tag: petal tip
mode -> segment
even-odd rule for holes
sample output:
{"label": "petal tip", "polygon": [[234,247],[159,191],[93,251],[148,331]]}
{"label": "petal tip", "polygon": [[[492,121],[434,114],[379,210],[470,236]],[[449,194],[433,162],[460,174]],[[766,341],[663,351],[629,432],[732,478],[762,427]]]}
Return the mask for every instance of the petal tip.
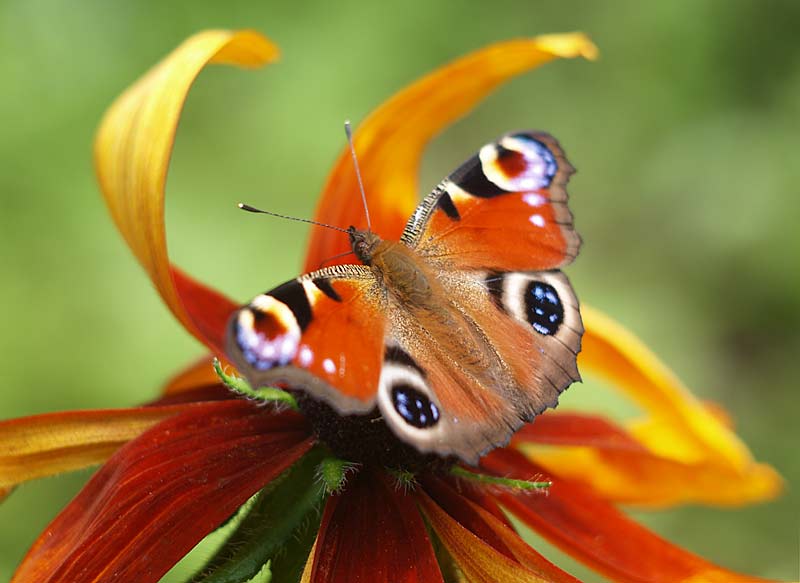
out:
{"label": "petal tip", "polygon": [[586,33],[578,32],[571,33],[553,34],[538,36],[535,40],[537,45],[541,49],[563,58],[571,58],[582,57],[588,60],[593,61],[599,57],[599,50]]}
{"label": "petal tip", "polygon": [[257,68],[280,59],[280,48],[268,38],[254,29],[243,29],[230,32],[231,39],[213,58],[213,63],[230,64],[245,68]]}

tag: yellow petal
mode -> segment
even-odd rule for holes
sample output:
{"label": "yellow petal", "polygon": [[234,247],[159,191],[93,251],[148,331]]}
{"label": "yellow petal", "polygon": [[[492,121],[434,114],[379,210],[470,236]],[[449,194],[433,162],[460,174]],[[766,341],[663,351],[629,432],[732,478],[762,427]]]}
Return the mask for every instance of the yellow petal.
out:
{"label": "yellow petal", "polygon": [[[755,463],[747,448],[729,427],[726,418],[697,399],[663,363],[632,333],[599,311],[584,305],[581,309],[586,330],[578,363],[582,372],[602,376],[640,405],[648,414],[647,418],[630,424],[629,430],[660,462],[648,466],[650,470],[637,473],[633,467],[627,467],[613,454],[583,448],[534,454],[538,462],[559,472],[589,483],[611,499],[658,506],[680,502],[696,501],[714,504],[741,504],[774,497],[782,488],[780,476],[769,466]],[[660,463],[671,465],[674,491],[656,484],[665,475],[655,469]],[[651,484],[651,493],[633,491],[655,476],[661,476]],[[694,481],[688,480],[694,472]]]}
{"label": "yellow petal", "polygon": [[102,462],[121,446],[160,421],[185,409],[188,405],[159,406],[118,410],[75,411],[40,415],[0,422],[0,500],[4,491],[28,480],[83,468]]}
{"label": "yellow petal", "polygon": [[179,117],[187,94],[196,77],[205,66],[212,63],[257,67],[275,59],[278,54],[277,48],[261,35],[251,31],[210,30],[192,36],[120,96],[109,109],[102,120],[95,142],[95,165],[102,192],[117,226],[134,254],[145,269],[169,308],[188,330],[203,341],[207,341],[180,300],[169,264],[164,224],[164,192],[167,170]]}
{"label": "yellow petal", "polygon": [[711,460],[697,463],[685,463],[653,455],[644,455],[626,451],[608,452],[586,447],[537,448],[525,445],[520,447],[530,459],[565,478],[588,485],[600,496],[615,503],[651,508],[662,508],[679,504],[697,503],[719,506],[739,506],[773,498],[780,493],[783,484],[780,476],[769,465],[754,463],[748,466],[746,471],[739,471]]}
{"label": "yellow petal", "polygon": [[[580,33],[543,36],[493,44],[454,61],[427,75],[397,94],[372,113],[358,128],[354,136],[374,231],[389,239],[398,239],[403,227],[418,201],[419,194],[417,180],[419,163],[425,144],[445,127],[468,112],[483,98],[502,83],[513,77],[557,58],[597,58],[597,49],[587,37]],[[344,149],[329,177],[316,211],[316,220],[345,227],[350,225],[365,226],[364,212],[359,200],[357,182],[349,152]],[[307,270],[316,269],[323,260],[350,250],[347,239],[334,231],[316,228],[312,233],[305,266]]]}

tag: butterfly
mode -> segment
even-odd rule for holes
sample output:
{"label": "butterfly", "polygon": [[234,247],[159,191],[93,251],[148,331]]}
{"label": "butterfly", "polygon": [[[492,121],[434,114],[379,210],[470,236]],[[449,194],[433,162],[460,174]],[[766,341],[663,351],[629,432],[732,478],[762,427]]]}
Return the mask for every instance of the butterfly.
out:
{"label": "butterfly", "polygon": [[327,405],[343,419],[353,415],[377,415],[396,438],[423,454],[458,458],[473,465],[487,451],[506,444],[517,429],[557,403],[560,393],[580,378],[576,364],[583,330],[578,301],[567,276],[558,269],[574,260],[581,244],[567,202],[566,184],[573,170],[556,140],[545,132],[511,132],[484,146],[425,197],[408,220],[399,242],[384,240],[370,230],[346,229],[354,254],[362,264],[330,266],[298,277],[258,296],[234,313],[227,328],[226,354],[252,386],[284,386]]}

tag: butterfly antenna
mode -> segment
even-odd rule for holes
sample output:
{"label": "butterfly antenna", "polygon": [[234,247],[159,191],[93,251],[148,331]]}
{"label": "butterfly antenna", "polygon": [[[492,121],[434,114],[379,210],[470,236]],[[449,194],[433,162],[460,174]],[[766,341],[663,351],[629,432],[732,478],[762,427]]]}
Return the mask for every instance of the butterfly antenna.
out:
{"label": "butterfly antenna", "polygon": [[319,226],[328,228],[346,233],[349,233],[346,229],[307,219],[300,218],[278,214],[269,211],[265,211],[243,203],[239,203],[238,208],[245,211],[253,213],[264,214],[280,218],[301,222],[303,222]]}
{"label": "butterfly antenna", "polygon": [[344,125],[348,143],[352,156],[355,170],[360,190],[366,216],[368,230],[371,231],[371,221],[364,188],[362,179],[356,154],[353,142],[351,125],[349,120],[346,120]]}

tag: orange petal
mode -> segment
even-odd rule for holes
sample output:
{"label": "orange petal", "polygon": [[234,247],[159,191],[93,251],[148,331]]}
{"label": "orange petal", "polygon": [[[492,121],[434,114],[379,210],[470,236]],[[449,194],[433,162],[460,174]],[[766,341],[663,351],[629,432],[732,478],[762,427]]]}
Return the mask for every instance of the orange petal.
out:
{"label": "orange petal", "polygon": [[548,579],[538,575],[500,552],[485,542],[451,517],[428,496],[420,491],[418,498],[424,513],[431,526],[459,568],[470,583],[548,583]]}
{"label": "orange petal", "polygon": [[495,550],[507,557],[514,560],[544,579],[553,583],[580,583],[576,578],[557,567],[527,544],[506,521],[505,515],[502,519],[494,514],[498,506],[494,498],[480,491],[474,491],[460,483],[461,493],[444,481],[436,479],[427,479],[424,483],[424,490],[431,499],[452,518]]}
{"label": "orange petal", "polygon": [[237,65],[244,67],[258,67],[277,58],[278,50],[271,42],[255,32],[212,30],[193,35],[120,96],[105,114],[97,134],[95,144],[95,165],[102,192],[118,228],[173,313],[192,334],[216,350],[221,348],[219,324],[233,304],[223,297],[171,268],[168,258],[164,222],[164,187],[177,124],[187,94],[196,77],[207,64],[214,63]]}
{"label": "orange petal", "polygon": [[[422,78],[393,97],[370,115],[355,132],[354,141],[362,173],[374,231],[383,237],[397,239],[418,201],[418,167],[423,148],[430,139],[449,124],[466,114],[484,97],[506,80],[557,58],[595,58],[598,50],[584,34],[572,33],[509,41],[491,45],[452,62]],[[359,191],[350,153],[345,149],[341,154],[328,180],[317,208],[316,219],[325,223],[346,227],[350,225],[365,226],[364,212],[359,200]],[[337,232],[325,229],[317,229],[312,232],[305,266],[307,270],[316,269],[323,260],[350,250],[347,239]]]}
{"label": "orange petal", "polygon": [[187,409],[190,405],[173,405],[158,407],[139,407],[130,409],[77,411],[46,414],[0,422],[0,492],[26,481],[82,468],[103,462],[122,445],[164,419]]}
{"label": "orange petal", "polygon": [[[581,309],[586,330],[578,363],[583,372],[604,377],[640,405],[650,415],[644,420],[630,425],[629,430],[632,436],[647,448],[654,458],[661,458],[683,477],[694,471],[703,471],[697,478],[705,481],[705,491],[673,492],[674,496],[655,494],[651,500],[637,500],[643,504],[661,505],[701,498],[703,502],[715,504],[740,504],[774,497],[781,489],[781,479],[771,467],[755,463],[747,448],[729,428],[724,418],[700,402],[660,360],[632,333],[599,311],[584,305]],[[548,457],[536,457],[548,467],[566,468],[588,478],[591,473],[600,472],[594,480],[604,493],[624,480],[618,472],[628,473],[633,469],[614,469],[610,474],[609,455],[600,461],[596,453],[584,451],[567,453],[559,452]],[[685,471],[677,470],[682,464]]]}
{"label": "orange petal", "polygon": [[[216,385],[220,380],[213,368],[213,362],[214,356],[209,354],[198,359],[173,376],[162,389],[162,395],[172,395],[194,390],[198,388]],[[226,367],[226,363],[223,362],[221,366]]]}
{"label": "orange petal", "polygon": [[547,470],[588,486],[611,502],[659,507],[683,503],[702,503],[720,505],[737,505],[773,497],[779,489],[780,479],[770,467],[753,463],[744,474],[728,465],[718,463],[712,458],[699,462],[691,463],[673,459],[656,454],[622,428],[602,418],[572,413],[549,412],[525,427],[514,436],[514,445]]}

